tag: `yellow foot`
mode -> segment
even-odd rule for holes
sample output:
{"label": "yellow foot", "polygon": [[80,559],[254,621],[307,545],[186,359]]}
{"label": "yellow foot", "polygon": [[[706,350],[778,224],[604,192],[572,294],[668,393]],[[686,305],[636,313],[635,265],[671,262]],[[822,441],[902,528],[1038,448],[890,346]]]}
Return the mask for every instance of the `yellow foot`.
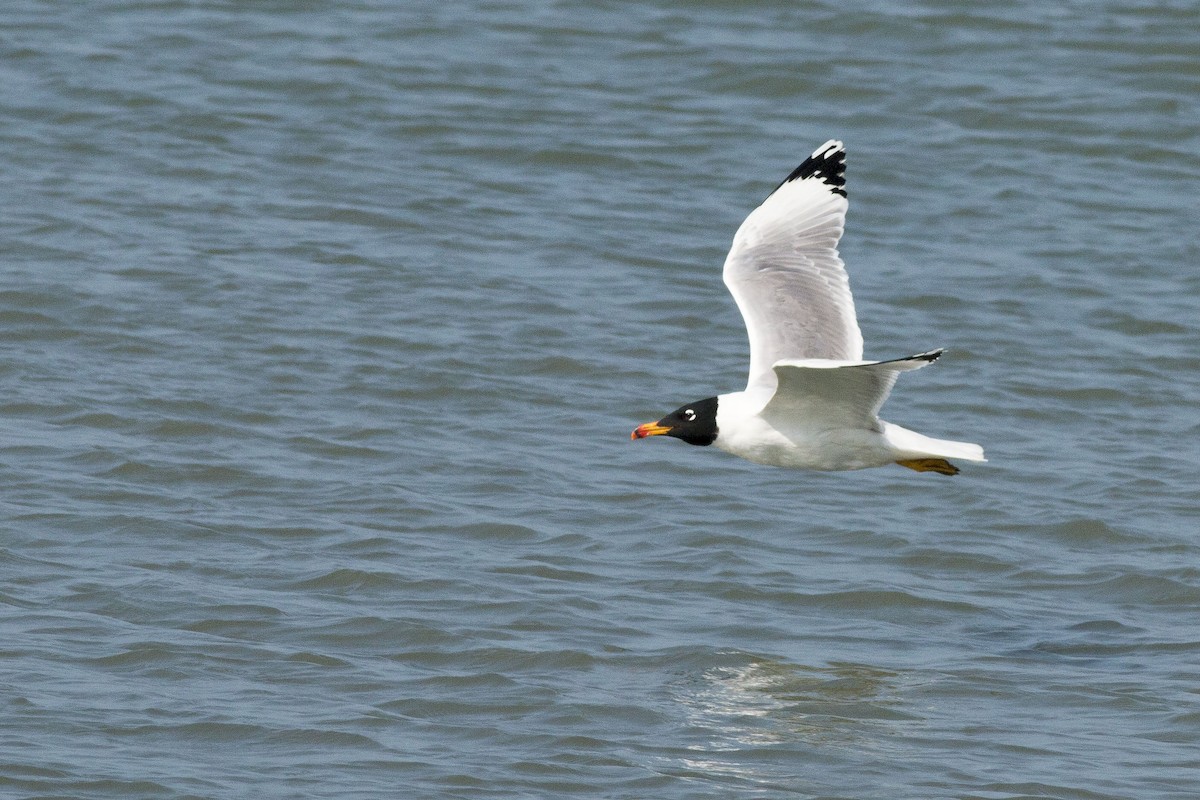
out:
{"label": "yellow foot", "polygon": [[922,459],[898,460],[896,463],[907,468],[920,472],[932,471],[945,475],[953,475],[958,474],[960,470],[955,466],[946,460],[939,458],[920,458]]}

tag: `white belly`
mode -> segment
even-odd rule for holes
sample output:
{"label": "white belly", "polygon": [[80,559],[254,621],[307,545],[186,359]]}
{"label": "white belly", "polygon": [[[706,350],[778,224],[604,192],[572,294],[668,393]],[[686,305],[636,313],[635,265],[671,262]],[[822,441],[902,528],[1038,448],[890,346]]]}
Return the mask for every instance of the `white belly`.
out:
{"label": "white belly", "polygon": [[894,450],[880,433],[866,429],[808,430],[801,428],[784,432],[775,429],[756,416],[719,429],[718,437],[714,444],[729,453],[754,462],[774,466],[819,470],[851,470],[882,466],[895,460]]}

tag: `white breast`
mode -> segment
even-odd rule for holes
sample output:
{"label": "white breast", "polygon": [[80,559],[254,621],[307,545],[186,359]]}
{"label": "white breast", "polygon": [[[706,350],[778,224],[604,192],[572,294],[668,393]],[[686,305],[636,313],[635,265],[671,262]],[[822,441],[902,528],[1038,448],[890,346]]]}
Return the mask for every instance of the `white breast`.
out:
{"label": "white breast", "polygon": [[740,392],[719,396],[717,414],[718,435],[714,444],[726,452],[757,463],[774,466],[820,470],[849,470],[880,466],[894,461],[894,454],[879,432],[865,429],[817,429],[805,426],[803,421],[795,421],[785,430],[774,427],[758,414],[764,404],[760,399]]}

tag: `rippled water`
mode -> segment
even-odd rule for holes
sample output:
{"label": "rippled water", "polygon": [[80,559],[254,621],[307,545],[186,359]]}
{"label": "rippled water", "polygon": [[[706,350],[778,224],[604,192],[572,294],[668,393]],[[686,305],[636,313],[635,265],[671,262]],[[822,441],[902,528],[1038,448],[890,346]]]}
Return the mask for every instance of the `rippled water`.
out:
{"label": "rippled water", "polygon": [[[493,797],[1191,800],[1200,784],[1199,327],[1196,204],[1200,181],[1200,27],[1193,3],[660,3],[257,3],[13,2],[1,21],[5,248],[0,294],[2,454],[0,791],[11,797]],[[629,442],[629,429],[690,399],[740,388],[746,361],[745,331],[717,273],[736,224],[802,157],[831,136],[848,143],[851,211],[844,247],[870,357],[949,347],[938,367],[902,379],[886,416],[931,435],[982,442],[991,460],[952,479],[894,469],[831,475],[767,469],[673,441]]]}

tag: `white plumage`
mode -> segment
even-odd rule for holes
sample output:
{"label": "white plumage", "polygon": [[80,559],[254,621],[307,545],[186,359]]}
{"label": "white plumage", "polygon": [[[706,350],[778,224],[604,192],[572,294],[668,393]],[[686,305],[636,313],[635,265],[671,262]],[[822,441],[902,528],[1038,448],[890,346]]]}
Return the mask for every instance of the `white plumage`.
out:
{"label": "white plumage", "polygon": [[845,151],[841,141],[827,141],[789,175],[737,229],[722,275],[744,318],[750,343],[750,366],[746,389],[684,406],[658,422],[636,428],[633,438],[666,433],[694,444],[713,444],[735,455],[768,465],[825,470],[850,470],[898,463],[916,470],[955,474],[958,470],[945,459],[986,461],[979,445],[931,438],[879,419],[877,415],[900,373],[922,367],[939,358],[941,349],[887,362],[863,362],[863,342],[844,265],[837,251],[848,205],[844,188]]}

